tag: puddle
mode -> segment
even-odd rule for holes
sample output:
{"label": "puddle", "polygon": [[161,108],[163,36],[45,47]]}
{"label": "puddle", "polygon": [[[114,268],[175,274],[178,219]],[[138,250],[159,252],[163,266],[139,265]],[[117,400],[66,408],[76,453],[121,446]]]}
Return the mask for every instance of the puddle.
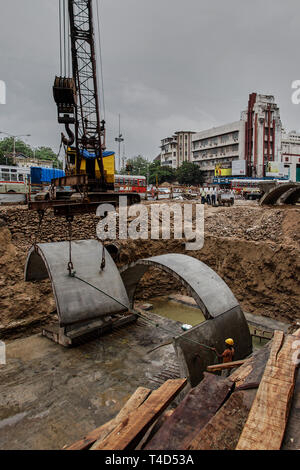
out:
{"label": "puddle", "polygon": [[153,306],[153,313],[161,316],[167,318],[180,322],[183,324],[187,324],[195,326],[205,321],[205,318],[200,309],[168,299],[167,297],[157,297],[149,300],[149,301]]}
{"label": "puddle", "polygon": [[[205,321],[205,318],[200,309],[172,300],[165,296],[161,296],[150,299],[147,301],[153,305],[153,313],[182,323],[192,325],[193,327]],[[257,350],[263,347],[269,340],[267,339],[261,339],[253,336],[252,339],[253,349]],[[252,331],[250,326],[250,332]]]}

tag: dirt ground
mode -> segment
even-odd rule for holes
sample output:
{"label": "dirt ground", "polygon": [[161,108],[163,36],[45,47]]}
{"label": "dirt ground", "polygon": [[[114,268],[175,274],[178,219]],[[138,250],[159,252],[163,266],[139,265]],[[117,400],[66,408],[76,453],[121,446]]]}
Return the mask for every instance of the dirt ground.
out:
{"label": "dirt ground", "polygon": [[[119,265],[128,264],[138,259],[170,252],[183,253],[196,257],[214,269],[228,284],[240,302],[245,311],[271,317],[278,320],[293,322],[299,318],[300,274],[299,244],[300,238],[300,210],[299,206],[289,207],[261,207],[255,202],[238,201],[233,207],[205,208],[205,245],[200,251],[185,251],[185,240],[134,240],[120,241]],[[25,206],[18,207],[0,207],[0,337],[5,340],[28,335],[39,330],[41,325],[55,319],[55,306],[50,281],[44,281],[40,283],[25,283],[23,279],[24,267],[27,253],[36,236],[39,243],[67,240],[67,226],[65,221],[55,217],[48,211],[43,222],[41,232],[37,234],[38,218],[36,213],[28,211]],[[144,277],[139,287],[138,298],[145,299],[174,292],[185,293],[175,280],[151,269]],[[73,224],[73,239],[95,238],[95,227],[98,220],[90,215],[77,217]]]}

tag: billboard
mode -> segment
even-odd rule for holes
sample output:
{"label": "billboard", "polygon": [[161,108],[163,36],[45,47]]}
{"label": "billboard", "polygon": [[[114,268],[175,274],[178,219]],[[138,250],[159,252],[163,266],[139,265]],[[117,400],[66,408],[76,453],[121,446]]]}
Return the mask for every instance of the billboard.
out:
{"label": "billboard", "polygon": [[246,161],[244,160],[234,160],[236,161],[232,161],[232,175],[235,176],[245,176],[247,175],[246,170]]}
{"label": "billboard", "polygon": [[266,170],[266,176],[269,177],[284,177],[285,175],[284,163],[280,162],[268,162]]}
{"label": "billboard", "polygon": [[223,168],[219,165],[216,165],[215,168],[215,176],[218,177],[230,176],[232,175],[232,171],[231,168]]}

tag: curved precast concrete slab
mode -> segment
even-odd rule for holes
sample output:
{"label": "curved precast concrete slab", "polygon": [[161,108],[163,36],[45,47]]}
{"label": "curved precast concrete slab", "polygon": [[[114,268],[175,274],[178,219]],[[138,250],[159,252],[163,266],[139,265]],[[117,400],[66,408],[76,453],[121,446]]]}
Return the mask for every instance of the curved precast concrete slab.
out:
{"label": "curved precast concrete slab", "polygon": [[168,254],[145,259],[141,259],[125,268],[121,272],[122,279],[126,288],[130,302],[131,308],[133,308],[135,292],[138,284],[145,273],[151,266],[156,267],[170,274],[182,282],[196,302],[206,319],[214,318],[239,306],[239,303],[227,285],[218,274],[205,264],[197,259],[183,254]]}
{"label": "curved precast concrete slab", "polygon": [[237,307],[214,319],[208,320],[186,332],[174,339],[173,343],[181,368],[181,375],[187,378],[193,388],[203,379],[203,373],[207,370],[207,366],[218,363],[218,358],[214,352],[199,345],[199,343],[212,348],[216,348],[220,355],[225,349],[225,341],[228,337],[234,339],[234,347],[235,351],[234,360],[243,359],[252,353],[252,340],[247,321],[240,307]]}
{"label": "curved precast concrete slab", "polygon": [[122,270],[121,275],[130,300],[131,306],[133,306],[136,287],[147,270],[152,266],[160,269],[172,275],[183,283],[204,314],[206,321],[177,337],[173,342],[181,369],[181,376],[187,377],[192,387],[196,386],[202,379],[208,365],[216,364],[217,360],[216,354],[200,344],[216,348],[221,354],[225,347],[225,339],[229,337],[233,338],[235,342],[235,359],[242,359],[252,353],[252,341],[248,324],[239,303],[226,283],[208,266],[195,258],[181,254],[168,254],[147,259],[142,259]]}
{"label": "curved precast concrete slab", "polygon": [[[274,205],[278,204],[280,199],[284,199],[285,194],[289,192],[290,190],[295,189],[295,191],[300,191],[300,184],[298,183],[284,183],[286,184],[281,184],[272,189],[268,192],[261,198],[260,203],[262,205]],[[285,201],[285,203],[290,203],[287,202],[289,198]],[[295,202],[289,202],[293,204]],[[297,199],[296,203],[299,197],[299,195]]]}
{"label": "curved precast concrete slab", "polygon": [[121,302],[124,306],[76,278],[70,276],[67,268],[69,259],[69,243],[65,242],[38,244],[36,250],[33,246],[28,255],[25,270],[25,281],[39,281],[49,277],[51,281],[55,298],[59,320],[59,325],[62,327],[79,323],[85,322],[112,314],[127,311],[129,307],[129,300],[119,272],[109,253],[105,250],[106,265],[103,271],[100,270],[103,246],[95,240],[72,241],[72,260],[77,276],[92,285],[100,289]]}
{"label": "curved precast concrete slab", "polygon": [[300,185],[295,188],[292,189],[286,193],[284,195],[281,200],[281,203],[284,204],[296,204],[300,199]]}

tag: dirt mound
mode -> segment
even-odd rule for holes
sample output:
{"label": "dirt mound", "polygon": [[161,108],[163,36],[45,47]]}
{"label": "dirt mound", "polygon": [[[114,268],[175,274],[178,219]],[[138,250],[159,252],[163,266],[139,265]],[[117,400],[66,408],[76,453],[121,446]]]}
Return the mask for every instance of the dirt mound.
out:
{"label": "dirt mound", "polygon": [[[300,209],[296,207],[286,209],[282,208],[264,208],[254,205],[237,205],[231,208],[205,208],[205,244],[202,250],[195,252],[185,251],[185,240],[128,240],[119,242],[120,249],[119,265],[130,264],[138,259],[168,253],[184,253],[197,258],[206,263],[218,273],[228,284],[246,311],[269,316],[276,319],[292,321],[299,317],[300,273],[299,247],[300,227]],[[38,219],[37,214],[24,208],[0,208],[0,337],[4,338],[30,332],[43,323],[54,319],[55,305],[50,280],[38,283],[25,283],[23,278],[26,255],[37,234]],[[151,269],[145,276],[138,289],[138,298],[145,299],[174,292],[186,293],[181,285],[165,274]],[[67,225],[64,219],[54,217],[52,213],[47,213],[38,237],[39,242],[50,242],[67,240]],[[95,228],[97,220],[91,214],[75,218],[73,225],[73,239],[95,238]]]}
{"label": "dirt mound", "polygon": [[24,279],[24,266],[26,257],[26,253],[15,246],[11,240],[12,238],[9,229],[2,224],[0,227],[0,309],[1,313],[0,324],[0,336],[3,340],[9,337],[17,331],[20,335],[24,328],[27,331],[38,324],[39,326],[45,322],[54,319],[53,314],[56,310],[55,303],[50,282],[46,281],[39,283],[25,283]]}

